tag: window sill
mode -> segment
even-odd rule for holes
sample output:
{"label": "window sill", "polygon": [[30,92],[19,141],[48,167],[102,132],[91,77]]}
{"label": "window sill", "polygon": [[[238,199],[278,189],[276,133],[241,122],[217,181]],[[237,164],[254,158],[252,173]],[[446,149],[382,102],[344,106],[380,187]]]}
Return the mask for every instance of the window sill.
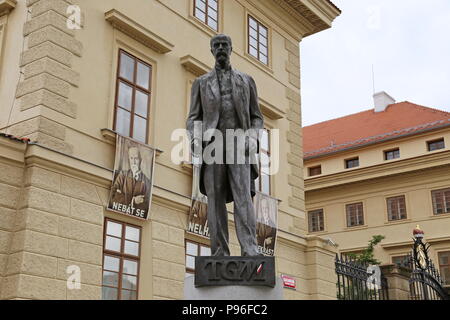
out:
{"label": "window sill", "polygon": [[430,219],[439,219],[450,218],[450,213],[444,213],[442,214],[434,214],[429,216]]}
{"label": "window sill", "polygon": [[316,236],[325,235],[329,232],[326,231],[319,231],[315,232],[308,232],[308,235],[312,235]]}
{"label": "window sill", "polygon": [[354,226],[350,227],[348,226],[343,229],[346,231],[351,231],[362,230],[367,229],[370,227],[367,225],[357,225],[359,226]]}
{"label": "window sill", "polygon": [[[274,72],[270,64],[268,65],[265,64],[260,61],[256,58],[251,55],[247,52],[244,53],[244,58],[245,58],[254,65],[265,72],[271,74],[269,75],[273,76]],[[270,57],[269,58],[270,60]]]}
{"label": "window sill", "polygon": [[392,225],[399,224],[408,223],[412,221],[410,218],[406,218],[408,219],[397,220],[389,221],[385,221],[384,224],[387,225]]}
{"label": "window sill", "polygon": [[[101,129],[101,133],[107,143],[114,145],[116,144],[117,134],[116,132],[110,129],[104,128],[105,129]],[[155,148],[154,148],[156,152],[156,157],[160,156],[160,155],[165,152],[159,149]]]}
{"label": "window sill", "polygon": [[188,21],[191,22],[194,26],[198,28],[202,31],[206,33],[211,37],[215,37],[214,36],[219,34],[219,31],[216,31],[214,30],[203,22],[191,14],[188,17]]}

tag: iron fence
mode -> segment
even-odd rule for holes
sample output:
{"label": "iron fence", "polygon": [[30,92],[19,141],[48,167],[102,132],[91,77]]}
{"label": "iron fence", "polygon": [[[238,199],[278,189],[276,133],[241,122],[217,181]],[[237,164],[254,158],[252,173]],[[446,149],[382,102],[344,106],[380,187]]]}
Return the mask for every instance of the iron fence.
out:
{"label": "iron fence", "polygon": [[340,256],[336,255],[335,263],[337,278],[337,298],[340,300],[389,300],[387,280],[381,273],[380,269],[376,266],[372,266],[366,263],[363,263],[351,257],[341,254]]}

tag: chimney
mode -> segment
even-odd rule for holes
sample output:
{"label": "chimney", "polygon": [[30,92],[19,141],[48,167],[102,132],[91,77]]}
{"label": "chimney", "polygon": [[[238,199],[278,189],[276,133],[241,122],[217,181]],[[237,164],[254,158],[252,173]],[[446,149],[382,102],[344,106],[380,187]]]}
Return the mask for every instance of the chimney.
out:
{"label": "chimney", "polygon": [[382,91],[377,93],[373,95],[374,101],[374,111],[377,112],[382,112],[386,110],[388,106],[395,103],[396,102],[394,98],[393,98],[385,92],[383,91]]}

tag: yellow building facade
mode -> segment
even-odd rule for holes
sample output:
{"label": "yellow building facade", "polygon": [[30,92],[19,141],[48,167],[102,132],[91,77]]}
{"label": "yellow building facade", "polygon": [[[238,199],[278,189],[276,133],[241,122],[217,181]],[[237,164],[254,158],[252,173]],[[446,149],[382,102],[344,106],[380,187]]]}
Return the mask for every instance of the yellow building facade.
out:
{"label": "yellow building facade", "polygon": [[379,110],[370,110],[304,128],[305,150],[304,168],[307,211],[310,219],[309,233],[332,239],[341,253],[357,253],[366,248],[373,235],[382,235],[386,237],[375,249],[375,257],[384,264],[401,263],[406,255],[412,252],[412,231],[418,224],[425,233],[425,240],[431,245],[430,257],[445,279],[446,284],[450,286],[450,149],[450,113],[420,106],[408,102],[396,103],[390,101],[388,105],[381,106]]}
{"label": "yellow building facade", "polygon": [[[277,274],[291,275],[297,282],[297,290],[285,290],[286,299],[335,299],[334,255],[336,250],[320,237],[307,235],[304,194],[300,97],[300,69],[299,44],[302,38],[328,28],[340,12],[330,1],[290,0],[201,0],[136,0],[131,2],[120,0],[0,0],[0,298],[5,299],[100,299],[104,298],[141,299],[182,299],[186,265],[186,243],[208,247],[208,240],[186,233],[192,185],[192,167],[187,163],[174,163],[171,159],[172,150],[179,142],[171,138],[174,129],[184,128],[189,106],[190,86],[195,78],[209,71],[213,66],[213,58],[209,51],[209,40],[217,33],[229,34],[233,40],[232,64],[236,68],[253,76],[258,86],[261,107],[268,129],[279,129],[279,143],[271,141],[280,151],[280,171],[270,178],[270,194],[280,200],[276,252]],[[124,122],[133,137],[158,150],[154,172],[154,183],[150,217],[145,221],[106,211],[114,164],[116,130],[123,130]],[[134,89],[133,106],[138,103],[138,91],[149,107],[145,116],[131,115],[133,122],[119,113],[123,86]],[[124,66],[121,59],[132,61],[136,78],[127,80],[122,74]],[[239,248],[230,214],[231,253],[238,254]],[[121,243],[117,253],[104,250],[109,240]],[[260,26],[256,46],[252,37],[254,20]],[[136,255],[127,254],[124,250],[130,244],[140,249]],[[67,282],[79,276],[81,287],[73,287]],[[149,80],[143,86],[139,73]],[[123,230],[115,236],[113,228]]]}

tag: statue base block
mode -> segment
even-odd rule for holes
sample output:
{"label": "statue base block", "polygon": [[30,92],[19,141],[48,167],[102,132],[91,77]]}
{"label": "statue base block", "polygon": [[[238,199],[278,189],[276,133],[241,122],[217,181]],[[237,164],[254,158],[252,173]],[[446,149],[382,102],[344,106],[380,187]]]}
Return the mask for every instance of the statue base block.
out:
{"label": "statue base block", "polygon": [[195,287],[194,280],[194,274],[185,278],[184,293],[184,299],[187,300],[261,300],[283,300],[283,284],[280,278],[276,278],[276,284],[274,288],[261,286],[247,286],[237,285],[219,286]]}
{"label": "statue base block", "polygon": [[228,257],[199,256],[195,258],[195,287],[216,286],[227,286],[231,285],[244,286],[260,286],[275,287],[275,257],[256,256],[248,257]]}

